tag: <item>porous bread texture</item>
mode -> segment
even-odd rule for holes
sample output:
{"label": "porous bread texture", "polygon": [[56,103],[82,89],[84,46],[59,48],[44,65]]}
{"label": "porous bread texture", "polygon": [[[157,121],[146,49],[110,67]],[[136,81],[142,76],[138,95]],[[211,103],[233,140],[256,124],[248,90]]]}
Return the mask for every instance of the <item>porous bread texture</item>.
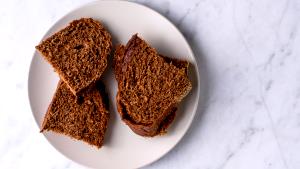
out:
{"label": "porous bread texture", "polygon": [[81,19],[72,21],[67,27],[61,30],[40,43],[36,48],[42,55],[52,66],[59,75],[62,80],[66,83],[74,95],[79,95],[83,90],[88,88],[98,81],[107,66],[107,58],[111,51],[112,45],[111,35],[107,32],[101,23],[91,18],[81,18]]}
{"label": "porous bread texture", "polygon": [[54,132],[66,135],[74,139],[81,140],[91,145],[93,145],[99,148],[103,145],[104,138],[108,123],[109,117],[108,106],[105,101],[104,90],[105,89],[97,87],[87,90],[81,94],[79,103],[76,96],[74,96],[65,83],[61,80],[60,80],[53,98],[49,106],[43,121],[42,126],[41,132],[48,131],[54,131]]}
{"label": "porous bread texture", "polygon": [[191,83],[187,76],[188,62],[169,58],[158,54],[156,50],[136,35],[133,35],[126,46],[120,45],[116,49],[114,57],[114,68],[115,74],[118,84],[117,103],[118,111],[123,121],[137,134],[144,136],[154,136],[160,134],[165,133],[168,127],[172,122],[175,116],[176,107],[189,92],[192,87]]}

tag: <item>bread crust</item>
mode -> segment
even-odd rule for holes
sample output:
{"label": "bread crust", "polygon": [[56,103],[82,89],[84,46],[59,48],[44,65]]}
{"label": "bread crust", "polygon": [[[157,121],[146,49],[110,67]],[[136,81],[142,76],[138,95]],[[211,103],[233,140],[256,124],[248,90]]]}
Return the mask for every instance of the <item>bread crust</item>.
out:
{"label": "bread crust", "polygon": [[174,105],[175,106],[170,106],[170,108],[163,113],[166,114],[162,120],[157,120],[162,122],[153,124],[149,125],[141,124],[136,124],[133,120],[129,118],[128,113],[125,106],[122,102],[119,96],[119,94],[117,94],[117,109],[120,115],[122,120],[130,127],[132,131],[139,135],[147,137],[153,137],[153,136],[165,134],[167,131],[167,129],[174,120],[175,119],[177,107]]}

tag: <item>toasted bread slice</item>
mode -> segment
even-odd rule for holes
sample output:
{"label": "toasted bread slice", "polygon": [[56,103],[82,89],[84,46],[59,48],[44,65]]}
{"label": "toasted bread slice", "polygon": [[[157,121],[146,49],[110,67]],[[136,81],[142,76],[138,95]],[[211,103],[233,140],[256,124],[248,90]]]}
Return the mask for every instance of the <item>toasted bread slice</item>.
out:
{"label": "toasted bread slice", "polygon": [[112,45],[111,35],[108,33],[100,22],[90,18],[83,18],[81,19],[72,21],[67,27],[61,30],[40,43],[36,48],[42,55],[52,66],[59,75],[62,80],[66,83],[74,95],[80,95],[78,94],[99,80],[107,65],[107,58],[111,51]]}
{"label": "toasted bread slice", "polygon": [[172,122],[175,116],[176,107],[189,92],[192,87],[191,83],[187,76],[188,62],[169,58],[158,54],[156,50],[135,34],[129,41],[126,46],[119,45],[115,51],[114,60],[114,71],[118,84],[117,103],[118,111],[123,121],[137,134],[144,136],[153,136],[165,133],[168,127]]}
{"label": "toasted bread slice", "polygon": [[43,120],[41,132],[46,131],[53,131],[57,133],[63,134],[75,139],[84,141],[99,148],[102,146],[109,118],[108,107],[104,94],[104,88],[93,88],[86,91],[78,98],[74,96],[65,83],[61,80],[60,80],[53,98],[51,103],[48,108],[47,112]]}

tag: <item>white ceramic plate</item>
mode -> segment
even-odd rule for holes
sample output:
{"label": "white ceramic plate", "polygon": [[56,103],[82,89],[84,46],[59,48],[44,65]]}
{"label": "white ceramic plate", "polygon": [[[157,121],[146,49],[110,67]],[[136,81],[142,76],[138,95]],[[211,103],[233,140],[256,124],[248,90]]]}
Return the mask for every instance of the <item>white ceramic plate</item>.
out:
{"label": "white ceramic plate", "polygon": [[[184,135],[189,127],[192,121],[197,109],[199,98],[199,75],[196,61],[191,49],[183,36],[174,25],[161,15],[154,11],[144,6],[129,2],[123,1],[98,1],[83,6],[70,12],[51,27],[44,37],[44,39],[67,25],[70,21],[84,17],[90,17],[102,21],[113,37],[113,41],[114,45],[118,43],[125,44],[133,34],[137,33],[159,51],[161,54],[186,60],[192,63],[189,72],[189,77],[192,81],[193,89],[180,105],[174,122],[169,129],[166,135],[153,138],[144,138],[133,133],[121,120],[117,112],[115,99],[117,86],[110,64],[104,76],[104,80],[110,100],[110,108],[111,116],[105,140],[104,146],[100,149],[88,145],[83,142],[73,140],[65,136],[49,132],[43,134],[51,144],[60,152],[77,163],[95,168],[138,168],[146,165],[160,158],[174,147]],[[44,115],[54,93],[59,78],[50,65],[35,51],[32,61],[30,69],[28,85],[28,91],[30,103],[34,117],[39,127],[41,125]]]}

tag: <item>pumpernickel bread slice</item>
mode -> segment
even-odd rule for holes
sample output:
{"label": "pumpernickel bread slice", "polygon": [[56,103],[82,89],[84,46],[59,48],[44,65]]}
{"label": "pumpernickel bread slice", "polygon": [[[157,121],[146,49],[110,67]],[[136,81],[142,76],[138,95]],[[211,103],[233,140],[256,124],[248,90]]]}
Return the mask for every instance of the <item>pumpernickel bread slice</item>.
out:
{"label": "pumpernickel bread slice", "polygon": [[156,50],[135,34],[129,41],[126,46],[121,45],[117,47],[114,57],[114,71],[118,84],[117,103],[118,111],[123,121],[137,134],[144,136],[154,136],[165,133],[168,127],[172,122],[175,116],[176,107],[189,92],[192,87],[191,83],[187,76],[188,62],[169,58],[158,54]]}
{"label": "pumpernickel bread slice", "polygon": [[61,80],[60,80],[53,98],[49,106],[46,114],[43,121],[42,126],[41,132],[46,131],[53,131],[57,133],[63,134],[75,139],[84,141],[99,148],[102,146],[109,118],[108,107],[107,103],[105,99],[104,89],[97,84],[95,88],[90,89],[83,92],[79,98],[73,95],[65,83]]}
{"label": "pumpernickel bread slice", "polygon": [[85,89],[99,80],[107,65],[107,58],[111,51],[112,45],[111,35],[105,29],[101,23],[91,18],[84,18],[72,21],[67,27],[61,30],[40,43],[36,48],[42,55],[53,67],[60,77],[69,87],[73,94],[77,95]]}

